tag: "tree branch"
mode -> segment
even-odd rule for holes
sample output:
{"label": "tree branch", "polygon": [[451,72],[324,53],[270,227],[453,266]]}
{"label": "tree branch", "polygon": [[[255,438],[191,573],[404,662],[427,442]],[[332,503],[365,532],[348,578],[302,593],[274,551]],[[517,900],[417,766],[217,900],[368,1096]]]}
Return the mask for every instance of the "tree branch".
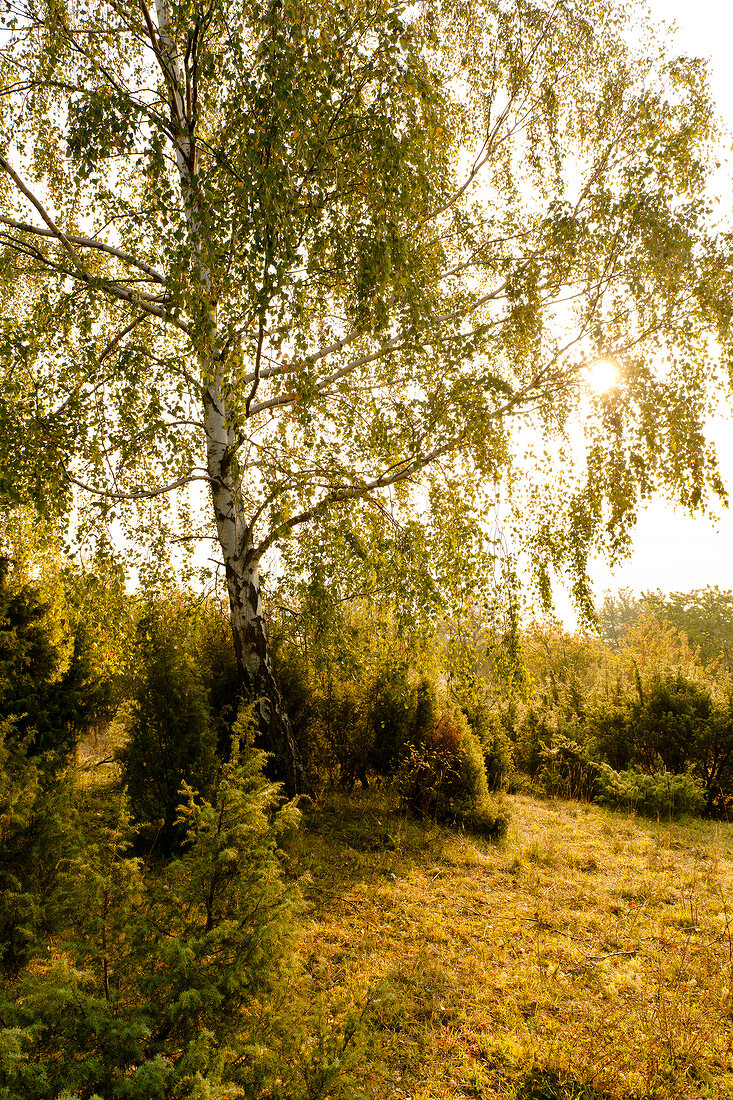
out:
{"label": "tree branch", "polygon": [[[305,358],[305,363],[312,364],[330,355],[342,350],[363,335],[361,330],[354,328],[343,337],[327,346],[323,347]],[[268,369],[259,373],[260,380],[293,370],[294,366],[283,366]],[[254,372],[245,376],[244,383],[251,383],[254,379]]]}
{"label": "tree branch", "polygon": [[252,553],[258,560],[279,539],[285,537],[294,527],[317,518],[335,504],[366,497],[377,491],[398,483],[407,479],[434,461],[456,449],[464,442],[462,435],[435,448],[427,454],[411,460],[405,460],[394,465],[377,477],[361,485],[351,485],[335,489],[314,505],[276,527]]}
{"label": "tree branch", "polygon": [[[421,344],[420,340],[405,341],[400,335],[393,338],[375,352],[360,357],[333,372],[314,385],[319,394],[352,373],[359,368],[375,361],[395,351]],[[449,321],[457,321],[467,317],[487,303],[500,298],[507,286],[506,280],[498,287],[477,299],[462,311],[441,315],[434,319],[434,324],[444,324]],[[249,409],[249,415],[297,403],[299,398],[297,393],[288,392],[258,403]],[[353,330],[354,334],[337,343],[323,349],[314,356],[306,357],[305,362],[309,363],[323,357],[356,339],[361,334]],[[290,370],[298,369],[295,364]]]}
{"label": "tree branch", "polygon": [[251,406],[259,385],[263,342],[264,338],[264,321],[261,316],[259,323],[259,328],[257,345],[255,363],[254,377],[252,379],[252,386],[245,402],[245,418],[249,418],[251,410]]}
{"label": "tree branch", "polygon": [[9,237],[6,238],[13,247],[27,258],[37,260],[47,268],[62,275],[79,280],[108,295],[119,299],[176,327],[186,335],[190,337],[190,330],[187,324],[163,308],[157,300],[126,289],[110,280],[96,276],[92,277],[88,273],[68,268],[51,260],[38,249],[23,241]]}
{"label": "tree branch", "polygon": [[21,192],[36,209],[48,227],[50,236],[54,237],[65,247],[75,266],[82,274],[82,278],[89,279],[88,274],[76,253],[69,239],[59,228],[45,209],[43,205],[26,185],[4,156],[0,155],[0,166],[11,178]]}
{"label": "tree branch", "polygon": [[[152,280],[161,285],[166,286],[166,281],[163,275],[150,265],[115,247],[93,239],[65,233],[65,240],[78,247],[93,249],[104,252],[121,260],[126,263],[136,267],[149,275]],[[58,238],[58,233],[50,229],[46,229],[27,223],[17,221],[4,215],[0,215],[0,223],[16,230],[44,237]]]}
{"label": "tree branch", "polygon": [[82,490],[100,497],[120,501],[129,501],[143,499],[150,499],[160,496],[197,481],[211,482],[209,476],[204,474],[196,475],[188,475],[172,483],[154,490],[135,490],[128,492],[111,491],[88,485],[70,474],[62,462],[63,471],[67,480]]}
{"label": "tree branch", "polygon": [[[496,120],[491,130],[487,132],[483,146],[463,184],[440,206],[427,215],[418,224],[419,228],[435,219],[452,207],[459,201],[488,162],[494,151],[494,143],[501,128],[507,120],[518,97],[517,92],[509,98],[504,109]],[[529,70],[530,66],[545,39],[549,34],[555,13],[559,5],[558,0],[548,14],[542,32],[535,42],[523,66],[525,75]]]}

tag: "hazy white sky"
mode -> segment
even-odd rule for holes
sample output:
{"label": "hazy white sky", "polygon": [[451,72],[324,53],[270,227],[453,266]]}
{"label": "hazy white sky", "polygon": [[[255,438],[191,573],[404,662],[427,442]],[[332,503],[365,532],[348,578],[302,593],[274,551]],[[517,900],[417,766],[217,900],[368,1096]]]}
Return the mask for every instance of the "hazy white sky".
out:
{"label": "hazy white sky", "polygon": [[[733,590],[733,414],[733,410],[715,423],[714,432],[723,474],[732,498],[731,507],[715,522],[700,516],[692,518],[667,506],[661,501],[653,501],[639,519],[631,558],[612,573],[604,563],[597,562],[593,570],[597,596],[606,588],[613,590],[625,586],[637,591],[659,588],[666,591],[683,591],[709,585]],[[733,134],[733,0],[647,0],[656,19],[677,23],[676,44],[679,53],[709,58],[712,91],[721,115]],[[723,203],[728,201],[728,179],[733,177],[733,163],[721,173],[720,191]],[[570,622],[569,603],[561,596],[557,610]],[[733,223],[733,184],[729,193]],[[729,151],[733,142],[732,136],[726,146]]]}

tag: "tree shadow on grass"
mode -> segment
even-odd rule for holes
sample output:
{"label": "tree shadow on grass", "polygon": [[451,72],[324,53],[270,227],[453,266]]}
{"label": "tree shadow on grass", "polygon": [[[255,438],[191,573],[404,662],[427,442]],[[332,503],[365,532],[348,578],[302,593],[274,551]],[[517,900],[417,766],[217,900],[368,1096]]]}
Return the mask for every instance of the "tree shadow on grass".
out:
{"label": "tree shadow on grass", "polygon": [[387,787],[377,790],[358,790],[350,794],[339,792],[332,793],[317,807],[306,809],[300,834],[295,840],[292,852],[296,873],[309,875],[311,883],[305,892],[318,909],[319,899],[341,894],[356,883],[390,881],[405,877],[414,868],[431,866],[441,859],[445,843],[456,831],[439,825],[427,819],[414,817],[401,808],[396,794]]}

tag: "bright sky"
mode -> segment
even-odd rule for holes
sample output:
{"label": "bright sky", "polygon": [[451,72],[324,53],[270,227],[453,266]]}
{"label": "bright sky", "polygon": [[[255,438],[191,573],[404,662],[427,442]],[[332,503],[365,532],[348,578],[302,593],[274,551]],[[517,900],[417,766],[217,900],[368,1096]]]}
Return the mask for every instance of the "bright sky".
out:
{"label": "bright sky", "polygon": [[[624,586],[636,591],[659,588],[665,591],[684,591],[709,585],[733,590],[733,397],[730,412],[716,421],[713,432],[723,475],[731,496],[731,507],[715,521],[701,516],[690,517],[665,505],[663,501],[653,501],[639,518],[631,558],[612,573],[604,563],[596,562],[592,572],[598,597],[606,589],[615,590]],[[733,66],[730,59],[733,42],[733,2],[725,0],[646,0],[656,19],[677,24],[676,42],[678,53],[710,58],[711,89],[721,116],[733,134]],[[733,162],[733,157],[721,177],[720,190],[725,203],[729,194],[733,222],[733,184],[728,191],[727,179],[733,179]],[[560,596],[557,610],[569,625],[573,622],[569,601]],[[731,148],[733,136],[726,145]]]}

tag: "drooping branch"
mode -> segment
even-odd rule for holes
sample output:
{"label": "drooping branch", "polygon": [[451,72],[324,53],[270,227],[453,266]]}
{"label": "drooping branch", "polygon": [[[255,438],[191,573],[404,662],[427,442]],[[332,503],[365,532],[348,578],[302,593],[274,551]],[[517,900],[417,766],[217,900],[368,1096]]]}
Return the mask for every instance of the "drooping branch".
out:
{"label": "drooping branch", "polygon": [[63,472],[68,481],[84,491],[102,498],[118,501],[129,501],[155,498],[169,493],[177,489],[198,481],[210,482],[209,474],[190,474],[167,485],[153,490],[133,490],[128,492],[102,489],[83,482],[70,473],[62,462]]}
{"label": "drooping branch", "polygon": [[[332,507],[350,500],[364,499],[381,490],[408,479],[445,456],[458,450],[465,443],[468,432],[466,431],[435,447],[425,454],[401,461],[379,475],[362,483],[335,487],[316,503],[275,527],[251,553],[258,559],[275,543],[286,536],[297,526],[317,519]],[[541,399],[546,386],[553,381],[552,369],[562,355],[582,338],[578,336],[560,348],[545,366],[536,372],[526,384],[509,395],[506,401],[488,414],[488,420],[500,421],[511,413],[518,413],[527,404]],[[618,348],[619,355],[626,352],[660,328],[658,324],[648,328]],[[590,365],[590,360],[584,359],[573,366],[573,373],[578,374]],[[258,517],[264,510],[264,506],[258,510]]]}

